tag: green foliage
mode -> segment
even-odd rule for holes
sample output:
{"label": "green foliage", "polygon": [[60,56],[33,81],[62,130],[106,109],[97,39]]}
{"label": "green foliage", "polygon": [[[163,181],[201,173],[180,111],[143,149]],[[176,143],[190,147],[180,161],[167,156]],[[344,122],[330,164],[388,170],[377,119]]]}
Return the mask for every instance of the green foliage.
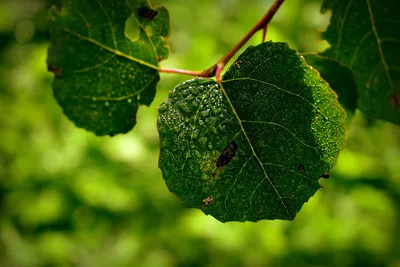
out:
{"label": "green foliage", "polygon": [[308,64],[312,66],[317,69],[320,73],[321,77],[327,81],[332,89],[338,94],[338,100],[341,105],[349,111],[354,112],[357,107],[358,94],[357,93],[357,87],[354,75],[352,71],[348,68],[342,65],[338,62],[331,59],[322,57],[316,54],[306,54],[304,56]]}
{"label": "green foliage", "polygon": [[[320,72],[320,77],[287,45],[270,43],[247,49],[226,73],[222,81],[195,79],[179,85],[161,107],[158,123],[161,140],[160,166],[168,186],[189,207],[196,207],[222,221],[257,221],[261,219],[293,219],[302,206],[319,189],[318,178],[329,176],[344,142],[344,113],[323,77],[339,96],[339,102],[353,113],[357,107],[371,116],[399,123],[399,94],[395,46],[398,32],[389,30],[383,16],[394,17],[394,12],[386,10],[390,3],[331,0],[323,3],[322,10],[332,9],[331,23],[324,35],[331,47],[319,55],[308,55],[306,60]],[[54,95],[66,114],[76,125],[99,135],[113,135],[127,132],[135,126],[138,107],[142,104],[150,105],[154,99],[160,71],[159,61],[166,59],[169,53],[168,40],[170,29],[168,11],[163,7],[152,9],[148,0],[111,1],[99,0],[69,1],[64,2],[60,11],[55,7],[51,8],[49,18],[52,44],[48,51],[48,67],[55,77],[53,84]],[[196,75],[206,77],[207,70]],[[234,52],[227,54],[231,59]]]}
{"label": "green foliage", "polygon": [[[128,132],[136,123],[136,115],[138,107],[142,104],[149,105],[153,101],[156,90],[156,85],[159,80],[158,67],[158,61],[168,58],[169,15],[164,7],[152,9],[146,0],[112,1],[84,0],[86,1],[70,0],[64,2],[60,13],[55,6],[51,8],[49,16],[49,24],[52,44],[49,49],[47,62],[50,71],[54,72],[55,78],[53,85],[54,96],[63,109],[65,114],[78,126],[93,132],[97,135],[111,135]],[[130,23],[137,23],[136,31],[131,38],[125,34],[125,23],[131,15],[135,20],[129,19]],[[136,25],[130,25],[133,29]]]}
{"label": "green foliage", "polygon": [[[157,107],[168,97],[168,91],[187,78],[180,75],[162,74],[153,104],[139,108],[135,128],[126,134],[110,137],[97,137],[91,133],[75,127],[64,115],[51,94],[52,73],[47,73],[46,51],[50,44],[45,19],[50,5],[60,0],[1,0],[0,5],[0,152],[0,266],[9,267],[155,267],[194,267],[257,267],[316,266],[341,267],[362,266],[371,267],[400,265],[400,227],[400,128],[395,125],[366,117],[358,110],[347,121],[346,145],[342,150],[329,180],[319,180],[323,187],[302,208],[294,221],[263,220],[256,223],[220,222],[196,209],[184,209],[177,198],[167,190],[158,168],[159,138],[156,127]],[[216,0],[152,0],[153,6],[162,5],[167,7],[172,19],[171,56],[162,65],[169,68],[200,69],[208,67],[234,46],[265,12],[271,0],[236,1]],[[329,21],[330,14],[320,15],[321,0],[287,0],[269,26],[266,39],[288,43],[298,51],[317,51],[324,48],[324,42],[316,43],[317,30],[325,28]],[[23,32],[32,34],[32,28],[24,28],[30,23],[34,25],[33,38],[23,43],[15,37]],[[258,46],[262,35],[258,32],[248,43]]]}
{"label": "green foliage", "polygon": [[323,36],[332,46],[321,55],[338,61],[352,70],[356,78],[359,97],[358,108],[366,114],[372,117],[386,120],[393,123],[400,124],[400,81],[399,68],[400,56],[399,49],[400,32],[397,27],[400,22],[398,14],[398,2],[389,0],[355,0],[351,1],[343,0],[325,0],[322,7],[322,11],[332,10],[331,23]]}
{"label": "green foliage", "polygon": [[281,219],[292,220],[305,202],[320,188],[318,180],[321,176],[329,174],[335,163],[344,141],[344,111],[337,102],[335,94],[316,72],[310,69],[295,51],[289,48],[286,44],[268,42],[255,47],[249,47],[235,62],[225,74],[221,83],[208,79],[194,79],[180,84],[170,93],[169,97],[159,108],[158,127],[161,141],[160,166],[168,187],[189,207],[199,208],[221,221],[257,221],[261,219]]}

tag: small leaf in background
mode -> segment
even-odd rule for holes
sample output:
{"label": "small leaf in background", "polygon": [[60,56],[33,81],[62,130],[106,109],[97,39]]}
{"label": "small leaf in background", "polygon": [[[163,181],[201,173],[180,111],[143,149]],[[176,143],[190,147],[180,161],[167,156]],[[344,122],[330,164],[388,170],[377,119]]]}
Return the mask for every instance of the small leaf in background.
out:
{"label": "small leaf in background", "polygon": [[389,121],[400,125],[400,101],[395,101],[400,99],[400,33],[399,29],[400,19],[398,12],[398,2],[390,0],[325,0],[322,7],[322,12],[332,11],[331,22],[323,36],[332,46],[320,55],[338,61],[352,70],[356,78],[359,97],[358,108],[366,114],[372,117]]}
{"label": "small leaf in background", "polygon": [[211,79],[196,78],[178,85],[170,94],[168,99],[159,107],[158,126],[161,147],[159,164],[167,185],[188,207],[197,208],[221,221],[257,221],[263,219],[276,219],[293,220],[302,206],[320,187],[318,179],[329,174],[335,163],[344,141],[345,130],[344,126],[345,114],[338,102],[335,94],[317,72],[310,68],[300,56],[286,44],[267,42],[255,47],[249,47],[227,71],[220,84]]}
{"label": "small leaf in background", "polygon": [[[78,126],[86,129],[98,135],[111,135],[128,132],[136,123],[136,113],[140,104],[150,105],[155,95],[156,85],[159,80],[158,67],[158,61],[166,59],[169,53],[168,38],[170,32],[169,17],[167,10],[163,7],[152,9],[147,0],[118,0],[114,1],[98,0],[65,0],[60,12],[56,7],[52,7],[49,14],[49,24],[51,35],[51,45],[48,52],[48,67],[55,75],[53,86],[54,96],[66,115]],[[126,21],[137,24],[130,27],[138,30],[133,36],[127,36],[125,30]]]}
{"label": "small leaf in background", "polygon": [[341,105],[349,111],[354,112],[357,107],[357,102],[358,98],[356,81],[353,73],[350,69],[342,65],[338,62],[334,60],[327,58],[322,57],[316,54],[309,54],[303,55],[306,59],[307,63],[319,71],[322,78],[329,83],[330,87],[336,92],[338,96],[338,100]]}

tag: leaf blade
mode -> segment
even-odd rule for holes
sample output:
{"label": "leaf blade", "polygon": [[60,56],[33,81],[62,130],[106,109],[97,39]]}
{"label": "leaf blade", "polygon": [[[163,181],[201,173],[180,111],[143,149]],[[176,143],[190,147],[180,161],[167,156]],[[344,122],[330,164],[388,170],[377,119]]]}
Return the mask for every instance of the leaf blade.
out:
{"label": "leaf blade", "polygon": [[[299,209],[315,192],[320,186],[317,181],[322,174],[329,173],[335,162],[340,148],[343,143],[345,114],[337,102],[336,96],[318,74],[309,68],[297,53],[280,43],[266,43],[259,46],[248,48],[225,74],[220,85],[209,79],[194,79],[179,85],[172,91],[169,97],[159,108],[158,127],[160,134],[160,167],[168,187],[189,207],[199,208],[221,221],[257,221],[261,219],[278,219],[293,220]],[[228,157],[227,165],[218,164],[220,157]],[[311,78],[313,83],[311,87],[308,79],[302,85],[298,84],[304,77]],[[305,116],[316,121],[313,125],[305,123]],[[237,145],[233,152],[228,149],[233,142]],[[295,72],[298,77],[288,80],[285,75],[293,76]],[[308,96],[312,91],[320,102]],[[309,92],[303,95],[296,89]],[[326,122],[323,114],[331,120]],[[302,119],[302,123],[292,123]]]}
{"label": "leaf blade", "polygon": [[345,1],[339,0],[324,0],[322,8],[322,13],[332,9],[331,23],[322,35],[332,46],[321,54],[322,55],[338,61],[352,70],[355,74],[359,95],[358,108],[367,115],[394,123],[400,124],[400,106],[396,100],[400,97],[400,80],[398,63],[400,59],[396,43],[400,40],[400,33],[394,25],[400,23],[397,13],[397,7],[396,2],[386,0],[382,1],[360,0]]}
{"label": "leaf blade", "polygon": [[338,95],[338,100],[341,105],[349,111],[354,113],[357,106],[357,101],[359,97],[357,91],[357,87],[354,75],[352,71],[348,68],[342,65],[338,62],[329,58],[326,58],[316,54],[309,54],[303,55],[306,59],[307,63],[319,71],[322,78],[328,82],[330,86]]}
{"label": "leaf blade", "polygon": [[[51,45],[48,51],[48,61],[49,70],[55,72],[55,79],[53,83],[53,94],[66,115],[78,126],[93,132],[97,135],[111,135],[128,132],[136,123],[136,113],[139,105],[144,104],[149,105],[154,98],[156,85],[159,80],[158,67],[158,61],[168,56],[169,17],[166,8],[159,8],[156,15],[152,20],[138,16],[138,9],[143,8],[152,10],[147,1],[121,1],[88,0],[82,1],[69,0],[64,2],[61,12],[54,7],[49,11],[49,24],[51,35]],[[125,35],[125,23],[131,16],[135,16],[139,27],[138,39],[134,41]],[[165,48],[161,57],[157,54],[157,49],[151,41],[161,39],[158,44]],[[162,27],[163,32],[156,32],[151,36],[145,30],[143,24],[149,29]]]}

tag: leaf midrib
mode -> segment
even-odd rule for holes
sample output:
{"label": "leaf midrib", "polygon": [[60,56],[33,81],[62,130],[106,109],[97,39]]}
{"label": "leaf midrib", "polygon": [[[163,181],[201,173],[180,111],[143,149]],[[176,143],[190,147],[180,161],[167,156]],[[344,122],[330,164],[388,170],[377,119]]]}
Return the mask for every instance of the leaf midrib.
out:
{"label": "leaf midrib", "polygon": [[156,66],[147,62],[134,57],[124,53],[119,50],[111,48],[101,43],[90,37],[87,37],[73,31],[68,28],[60,28],[60,29],[77,37],[83,40],[87,41],[100,47],[118,56],[120,56],[132,61],[136,62],[140,64],[156,70],[159,70],[158,66]]}
{"label": "leaf midrib", "polygon": [[282,197],[273,183],[267,174],[263,164],[256,152],[243,126],[242,121],[238,115],[232,103],[223,86],[222,87],[222,82],[226,82],[224,81],[220,82],[218,82],[225,97],[234,114],[245,137],[249,145],[254,157],[255,157],[262,169],[265,177],[259,183],[253,191],[252,195],[250,197],[250,205],[252,205],[251,200],[254,194],[257,190],[260,185],[267,179],[269,183],[272,187],[279,198],[288,215],[290,220],[292,220],[293,219],[285,203],[284,202]]}

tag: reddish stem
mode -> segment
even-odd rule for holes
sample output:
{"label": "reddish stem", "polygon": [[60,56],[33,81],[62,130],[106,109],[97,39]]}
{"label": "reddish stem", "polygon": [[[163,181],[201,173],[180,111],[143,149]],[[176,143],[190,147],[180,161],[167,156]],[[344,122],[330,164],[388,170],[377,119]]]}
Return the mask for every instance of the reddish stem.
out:
{"label": "reddish stem", "polygon": [[242,48],[255,33],[262,29],[263,29],[263,33],[262,42],[266,41],[265,40],[267,28],[268,25],[284,1],[285,0],[276,0],[266,13],[253,27],[236,45],[215,64],[209,68],[201,72],[177,69],[161,68],[159,70],[160,72],[171,73],[184,74],[194,76],[207,77],[211,77],[215,75],[218,83],[221,80],[220,75],[223,69],[229,60],[235,55],[238,50]]}
{"label": "reddish stem", "polygon": [[253,27],[238,43],[213,66],[203,72],[201,76],[204,77],[211,77],[215,75],[218,82],[220,79],[219,75],[226,64],[235,54],[240,48],[242,48],[255,33],[264,28],[266,34],[266,28],[268,24],[272,19],[284,1],[285,0],[276,0],[266,13]]}
{"label": "reddish stem", "polygon": [[266,38],[267,29],[268,25],[265,25],[264,29],[263,27],[262,41],[260,42],[264,43]]}
{"label": "reddish stem", "polygon": [[172,73],[183,74],[193,76],[202,76],[202,72],[200,71],[194,71],[178,69],[164,68],[159,68],[158,71],[161,72],[168,73]]}

